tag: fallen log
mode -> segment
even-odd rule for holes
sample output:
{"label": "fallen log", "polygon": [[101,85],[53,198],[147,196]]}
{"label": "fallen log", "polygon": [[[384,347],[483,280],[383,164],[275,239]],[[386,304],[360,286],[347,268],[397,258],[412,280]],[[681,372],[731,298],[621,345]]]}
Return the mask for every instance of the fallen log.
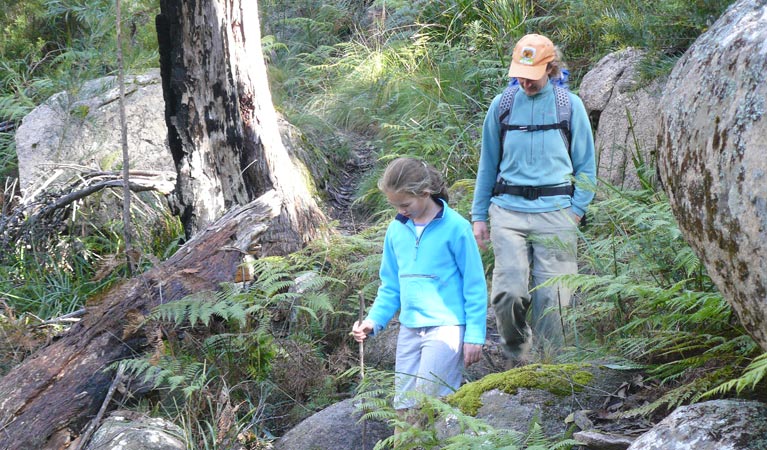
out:
{"label": "fallen log", "polygon": [[113,287],[103,295],[100,304],[87,307],[83,318],[63,335],[25,360],[0,380],[0,449],[17,450],[38,450],[52,447],[47,444],[50,437],[65,432],[76,436],[97,413],[111,384],[112,375],[103,369],[114,362],[141,354],[147,343],[143,330],[128,325],[149,314],[156,305],[180,299],[194,292],[217,290],[222,282],[232,281],[243,255],[253,253],[258,237],[268,228],[270,221],[280,213],[281,200],[273,190],[246,205],[234,207],[221,218],[191,239],[168,260],[137,276]]}

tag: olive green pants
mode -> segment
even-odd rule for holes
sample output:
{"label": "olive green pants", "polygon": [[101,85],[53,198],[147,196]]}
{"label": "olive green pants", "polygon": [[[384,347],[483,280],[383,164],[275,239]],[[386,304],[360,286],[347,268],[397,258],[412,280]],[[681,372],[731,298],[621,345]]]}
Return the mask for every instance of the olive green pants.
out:
{"label": "olive green pants", "polygon": [[494,309],[504,352],[508,358],[524,358],[531,347],[533,339],[539,348],[556,350],[564,344],[565,328],[560,312],[571,304],[571,291],[558,283],[550,286],[540,287],[544,282],[558,275],[576,273],[577,226],[569,208],[551,212],[537,213],[523,213],[504,209],[493,204],[489,209],[491,238],[495,259],[491,296],[491,303]]}

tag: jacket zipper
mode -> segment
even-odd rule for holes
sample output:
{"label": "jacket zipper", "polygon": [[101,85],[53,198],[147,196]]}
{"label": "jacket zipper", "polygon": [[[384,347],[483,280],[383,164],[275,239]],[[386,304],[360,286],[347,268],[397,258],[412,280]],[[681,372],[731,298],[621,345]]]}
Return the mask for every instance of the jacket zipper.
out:
{"label": "jacket zipper", "polygon": [[[415,238],[415,251],[414,260],[417,260],[420,242],[427,230],[432,224],[436,220],[440,219],[434,218],[427,224],[426,224],[419,237],[414,227],[412,228],[408,226],[408,229],[414,234]],[[412,225],[415,226],[415,224]]]}

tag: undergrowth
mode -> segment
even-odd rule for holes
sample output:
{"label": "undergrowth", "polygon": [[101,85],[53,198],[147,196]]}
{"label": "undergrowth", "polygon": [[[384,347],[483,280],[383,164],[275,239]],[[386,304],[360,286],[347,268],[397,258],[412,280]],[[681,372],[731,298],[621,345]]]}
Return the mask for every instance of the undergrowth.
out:
{"label": "undergrowth", "polygon": [[589,225],[583,232],[581,248],[581,273],[556,279],[579,291],[580,302],[571,315],[583,345],[614,349],[612,354],[644,366],[649,375],[660,382],[666,392],[656,401],[628,414],[646,414],[667,410],[714,395],[749,395],[757,392],[757,386],[766,373],[760,349],[739,322],[730,304],[722,297],[700,261],[686,242],[673,215],[666,195],[647,178],[643,178],[643,190],[618,190],[603,181],[594,203],[589,208]]}

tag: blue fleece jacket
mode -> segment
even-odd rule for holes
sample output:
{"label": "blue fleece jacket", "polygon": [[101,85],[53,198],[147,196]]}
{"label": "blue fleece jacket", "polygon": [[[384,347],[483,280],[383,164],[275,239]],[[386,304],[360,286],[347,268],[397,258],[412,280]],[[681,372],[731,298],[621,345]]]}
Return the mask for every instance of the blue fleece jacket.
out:
{"label": "blue fleece jacket", "polygon": [[[506,184],[520,186],[557,186],[570,184],[572,175],[578,181],[585,181],[592,186],[596,184],[595,150],[591,126],[583,102],[575,94],[569,93],[571,104],[571,157],[558,130],[533,131],[511,130],[506,133],[500,175]],[[490,202],[509,210],[532,213],[553,211],[572,206],[573,213],[583,216],[588,205],[594,197],[594,192],[577,184],[574,195],[543,196],[535,200],[528,200],[523,197],[506,194],[493,197],[492,193],[497,177],[500,142],[500,124],[498,118],[498,108],[502,94],[498,94],[491,103],[484,121],[480,159],[471,214],[473,221],[487,221]],[[556,106],[553,86],[550,81],[539,93],[528,97],[521,88],[515,98],[509,123],[517,125],[543,125],[557,122]]]}
{"label": "blue fleece jacket", "polygon": [[468,221],[441,201],[444,209],[425,227],[419,239],[412,220],[398,214],[386,230],[380,274],[381,284],[378,290],[377,297],[367,317],[375,324],[374,331],[379,331],[390,321],[399,309],[399,323],[409,328],[416,328],[447,325],[465,325],[464,342],[483,345],[485,341],[487,305],[487,289],[483,266],[477,244]]}

